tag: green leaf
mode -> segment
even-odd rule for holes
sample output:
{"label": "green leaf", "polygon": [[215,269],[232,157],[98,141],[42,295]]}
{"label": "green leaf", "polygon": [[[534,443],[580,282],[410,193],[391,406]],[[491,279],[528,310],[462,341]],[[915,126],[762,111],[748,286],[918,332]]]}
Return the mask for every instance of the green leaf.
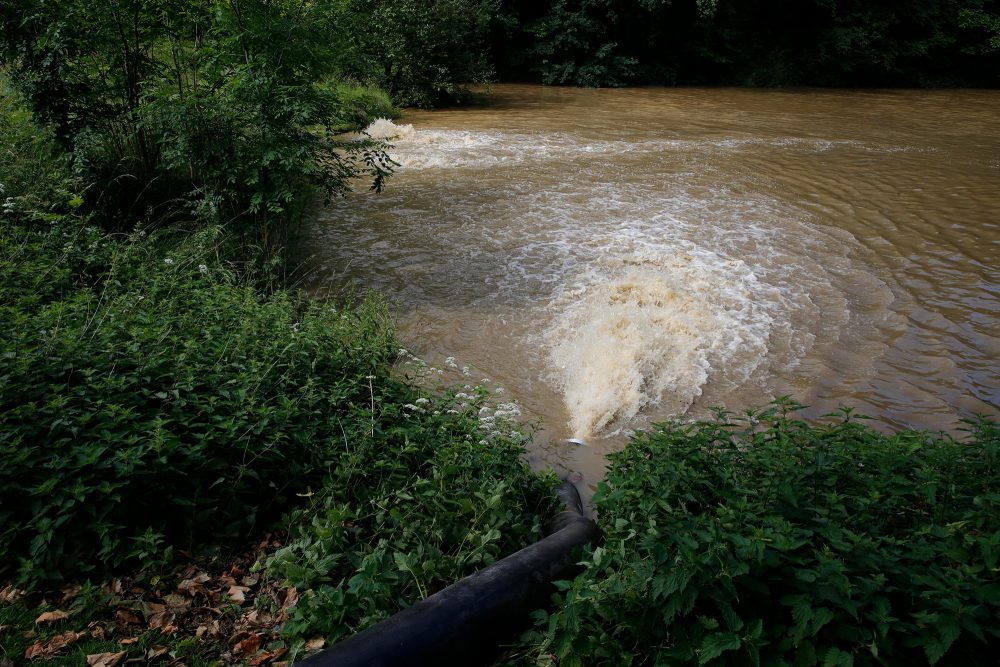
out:
{"label": "green leaf", "polygon": [[699,665],[703,665],[718,657],[727,651],[739,649],[741,643],[740,639],[735,633],[716,633],[703,638],[699,645],[697,652]]}

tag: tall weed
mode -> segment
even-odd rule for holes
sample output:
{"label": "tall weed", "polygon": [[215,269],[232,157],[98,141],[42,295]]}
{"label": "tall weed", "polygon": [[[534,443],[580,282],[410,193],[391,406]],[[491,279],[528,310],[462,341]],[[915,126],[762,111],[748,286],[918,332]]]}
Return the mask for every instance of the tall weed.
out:
{"label": "tall weed", "polygon": [[991,665],[1000,642],[1000,467],[1000,430],[995,423],[973,423],[968,441],[910,431],[887,437],[861,424],[847,410],[833,422],[812,427],[794,418],[787,400],[764,412],[691,424],[668,423],[638,437],[612,460],[612,466],[594,501],[606,542],[586,556],[586,572],[577,579],[563,584],[555,613],[537,613],[538,627],[527,640],[544,664],[551,652],[565,665],[692,664],[770,664],[821,665],[946,663]]}

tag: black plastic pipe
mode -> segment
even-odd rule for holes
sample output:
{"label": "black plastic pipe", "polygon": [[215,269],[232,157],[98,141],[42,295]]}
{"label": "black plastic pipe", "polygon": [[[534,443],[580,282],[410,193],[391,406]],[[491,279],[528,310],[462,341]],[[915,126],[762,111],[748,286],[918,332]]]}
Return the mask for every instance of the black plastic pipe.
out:
{"label": "black plastic pipe", "polygon": [[309,667],[394,667],[440,665],[472,665],[487,659],[499,643],[525,627],[528,613],[544,605],[552,591],[551,582],[573,576],[575,568],[575,551],[599,537],[597,526],[583,515],[582,503],[575,487],[567,480],[556,490],[565,507],[550,524],[551,535],[438,592],[367,629],[299,663]]}

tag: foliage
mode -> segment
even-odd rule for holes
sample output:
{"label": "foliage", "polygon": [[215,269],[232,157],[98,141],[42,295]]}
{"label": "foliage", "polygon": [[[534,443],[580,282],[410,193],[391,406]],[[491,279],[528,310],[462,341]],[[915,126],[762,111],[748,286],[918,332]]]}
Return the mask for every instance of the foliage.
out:
{"label": "foliage", "polygon": [[[284,290],[262,292],[232,266],[247,249],[219,226],[177,224],[166,230],[110,235],[91,223],[95,214],[82,211],[77,184],[50,134],[34,125],[17,95],[4,88],[0,97],[0,142],[11,149],[0,168],[6,198],[0,217],[0,416],[0,579],[41,592],[61,582],[131,570],[131,583],[108,590],[91,587],[68,608],[71,618],[45,627],[31,621],[48,609],[0,586],[0,661],[33,653],[72,665],[98,653],[161,654],[196,665],[253,656],[267,633],[271,658],[284,652],[285,643],[273,634],[281,623],[294,651],[318,632],[340,638],[539,538],[541,517],[550,510],[550,479],[534,476],[521,460],[523,437],[503,418],[478,419],[487,390],[430,398],[393,376],[398,354],[385,304],[375,297],[339,307]],[[297,592],[264,577],[249,612],[225,600],[239,564],[224,569],[215,589],[164,586],[174,550],[213,554],[272,525],[284,512],[294,540],[271,559],[270,572],[299,587]],[[335,93],[355,98],[354,123],[367,108],[389,107],[384,94],[331,82]],[[194,595],[203,595],[202,615],[187,612]]]}
{"label": "foliage", "polygon": [[622,83],[776,85],[883,86],[1000,85],[1000,15],[994,3],[983,0],[923,0],[919,2],[863,2],[859,0],[686,0],[678,3],[661,0],[550,0],[543,3],[503,0],[499,22],[504,29],[494,31],[493,51],[503,56],[497,67],[507,79],[531,76],[548,83],[611,87]]}
{"label": "foliage", "polygon": [[332,124],[336,131],[357,132],[366,128],[373,120],[381,118],[396,118],[400,113],[387,93],[377,87],[357,85],[334,79],[321,83],[338,102]]}
{"label": "foliage", "polygon": [[553,4],[549,13],[529,27],[537,41],[532,51],[537,61],[542,81],[547,84],[573,84],[583,86],[621,86],[634,76],[638,60],[618,54],[618,44],[607,40],[607,15],[610,10],[611,0],[581,0],[576,4],[561,0]]}
{"label": "foliage", "polygon": [[0,562],[17,569],[19,581],[30,584],[149,560],[169,544],[190,545],[233,538],[280,510],[294,492],[317,482],[339,457],[330,444],[337,431],[336,418],[367,396],[365,375],[386,376],[393,339],[384,308],[373,301],[345,310],[326,304],[301,302],[287,292],[264,296],[235,281],[214,258],[214,234],[205,231],[164,255],[156,243],[135,239],[108,247],[110,267],[97,288],[79,282],[65,295],[33,289],[47,282],[65,245],[102,243],[91,234],[82,240],[57,223],[6,231],[0,305],[7,326],[1,334],[0,420],[4,425],[0,441],[0,501]]}
{"label": "foliage", "polygon": [[594,501],[606,542],[585,557],[586,572],[574,581],[563,583],[556,613],[538,612],[538,626],[528,640],[546,664],[550,651],[564,664],[826,664],[992,664],[1000,639],[1000,581],[997,576],[1000,554],[1000,427],[977,421],[967,443],[914,431],[885,436],[862,425],[845,410],[835,422],[812,427],[792,418],[790,401],[781,401],[770,409],[738,419],[721,412],[718,420],[691,424],[668,423],[638,437],[617,455]]}
{"label": "foliage", "polygon": [[315,187],[330,196],[342,192],[355,177],[367,176],[378,190],[391,169],[378,143],[340,141],[333,132],[339,101],[321,82],[336,74],[350,56],[349,40],[339,30],[346,10],[341,2],[171,0],[162,4],[130,0],[111,2],[19,0],[4,4],[0,46],[17,85],[24,90],[37,116],[52,125],[85,182],[95,184],[84,196],[90,208],[101,211],[101,222],[121,228],[139,222],[156,222],[194,215],[213,223],[239,220],[280,229]]}
{"label": "foliage", "polygon": [[365,51],[381,71],[375,74],[377,80],[388,89],[395,102],[401,105],[427,107],[464,100],[467,96],[467,85],[488,82],[493,74],[486,53],[486,36],[492,15],[497,9],[500,0],[356,0],[355,7],[364,17],[360,24],[360,39]]}
{"label": "foliage", "polygon": [[522,438],[517,432],[485,436],[477,417],[486,390],[469,400],[453,394],[435,399],[417,398],[404,385],[375,386],[373,404],[379,407],[379,419],[371,424],[365,416],[344,422],[345,453],[323,490],[314,496],[311,506],[292,517],[294,541],[269,560],[268,572],[306,591],[291,612],[283,633],[294,641],[320,634],[333,641],[363,628],[542,537],[540,519],[553,510],[552,478],[535,476],[521,460]]}

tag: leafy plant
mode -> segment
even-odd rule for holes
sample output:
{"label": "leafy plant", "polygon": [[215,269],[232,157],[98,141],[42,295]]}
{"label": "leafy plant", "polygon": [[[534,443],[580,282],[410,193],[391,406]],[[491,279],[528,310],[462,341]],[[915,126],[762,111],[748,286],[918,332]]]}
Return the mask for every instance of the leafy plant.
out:
{"label": "leafy plant", "polygon": [[538,612],[538,625],[527,641],[539,656],[557,655],[562,665],[633,664],[909,664],[914,663],[991,664],[1000,641],[998,560],[1000,556],[1000,460],[1000,427],[984,421],[974,423],[967,443],[913,431],[886,436],[862,425],[848,410],[832,423],[812,427],[793,418],[794,404],[784,400],[767,410],[738,418],[721,412],[717,420],[692,424],[668,423],[638,437],[612,460],[612,466],[594,501],[606,541],[585,558],[586,573],[562,586],[555,613]]}
{"label": "leafy plant", "polygon": [[491,17],[498,7],[498,0],[359,0],[353,5],[363,18],[359,23],[359,36],[364,50],[375,67],[370,71],[389,91],[396,103],[405,106],[428,107],[461,101],[467,98],[467,85],[488,82],[493,74],[487,55],[486,37]]}
{"label": "leafy plant", "polygon": [[127,229],[135,224],[197,218],[216,224],[238,220],[255,232],[263,226],[265,243],[277,247],[287,225],[316,188],[330,197],[344,191],[354,178],[365,177],[379,190],[392,167],[377,141],[341,141],[334,132],[339,100],[320,83],[337,74],[350,54],[350,39],[340,30],[346,11],[343,4],[331,2],[174,0],[166,3],[147,3],[136,0],[106,3],[17,0],[4,6],[0,45],[17,86],[24,91],[37,116],[51,125],[84,181],[95,184],[84,194],[87,205],[100,213],[99,221],[112,228]]}
{"label": "leafy plant", "polygon": [[75,218],[65,216],[50,224],[29,220],[4,225],[0,241],[0,314],[7,325],[0,334],[0,424],[0,558],[2,573],[30,585],[156,559],[163,545],[209,545],[245,534],[253,526],[277,516],[297,492],[317,483],[340,458],[338,416],[346,415],[355,403],[369,404],[368,375],[386,381],[395,348],[386,308],[373,298],[352,308],[305,301],[285,291],[265,295],[235,278],[218,259],[219,232],[209,229],[181,242],[162,237],[112,242],[96,231],[74,232]]}
{"label": "leafy plant", "polygon": [[477,416],[483,395],[471,402],[451,396],[434,399],[419,396],[403,384],[373,386],[373,402],[379,413],[373,421],[368,413],[344,421],[345,456],[308,507],[290,518],[295,540],[268,561],[268,571],[304,591],[283,631],[293,641],[321,634],[332,641],[365,627],[542,537],[541,520],[553,511],[553,478],[535,476],[521,459],[522,441],[509,435],[485,437]]}

